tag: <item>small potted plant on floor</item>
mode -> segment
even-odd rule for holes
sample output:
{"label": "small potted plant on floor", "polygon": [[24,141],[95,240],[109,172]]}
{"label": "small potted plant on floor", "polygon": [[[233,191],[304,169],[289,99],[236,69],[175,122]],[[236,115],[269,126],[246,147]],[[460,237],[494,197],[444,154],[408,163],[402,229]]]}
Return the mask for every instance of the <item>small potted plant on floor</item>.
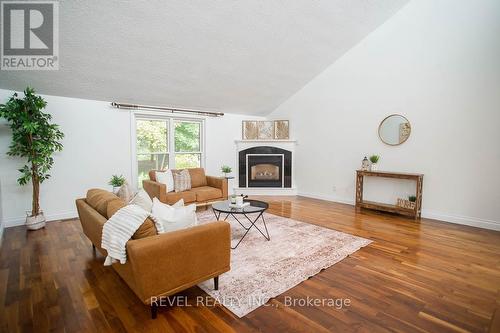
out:
{"label": "small potted plant on floor", "polygon": [[223,173],[226,178],[228,177],[228,174],[232,172],[232,168],[226,165],[223,165],[221,168],[222,173]]}
{"label": "small potted plant on floor", "polygon": [[370,169],[371,167],[371,171],[377,171],[378,169],[378,162],[380,157],[377,155],[373,155],[369,157],[371,164]]}
{"label": "small potted plant on floor", "polygon": [[49,172],[54,163],[53,154],[58,151],[62,150],[63,146],[60,141],[65,136],[59,129],[58,125],[50,123],[52,116],[41,111],[46,107],[47,103],[41,96],[36,95],[34,89],[28,87],[24,92],[24,98],[19,98],[17,92],[4,105],[0,105],[0,117],[6,119],[12,131],[12,140],[7,155],[14,157],[19,157],[24,159],[28,162],[18,170],[21,172],[21,177],[17,179],[18,185],[27,185],[31,180],[32,186],[32,210],[27,212],[26,225],[28,230],[36,230],[45,226],[45,218],[40,206],[39,198],[40,194],[40,185],[51,176]]}
{"label": "small potted plant on floor", "polygon": [[126,181],[125,177],[123,175],[117,176],[119,175],[112,175],[112,176],[109,182],[107,183],[113,187],[113,193],[116,194],[120,188],[120,187],[124,185]]}

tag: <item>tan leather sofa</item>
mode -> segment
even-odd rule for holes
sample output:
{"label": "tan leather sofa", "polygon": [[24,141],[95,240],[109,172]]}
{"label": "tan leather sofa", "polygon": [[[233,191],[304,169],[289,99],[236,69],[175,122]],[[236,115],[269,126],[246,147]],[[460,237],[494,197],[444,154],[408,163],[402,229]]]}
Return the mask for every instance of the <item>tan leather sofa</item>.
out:
{"label": "tan leather sofa", "polygon": [[[228,222],[216,221],[186,229],[161,234],[157,234],[153,221],[148,218],[128,242],[126,246],[127,260],[126,264],[116,263],[112,265],[115,270],[134,292],[144,303],[151,306],[152,317],[155,318],[161,297],[172,295],[206,280],[214,278],[214,288],[218,290],[218,276],[230,270],[230,228]],[[101,238],[103,225],[116,211],[125,205],[124,201],[108,191],[97,189],[88,190],[86,198],[77,199],[76,204],[83,231],[93,244],[94,248],[106,257],[106,251],[101,248]]]}
{"label": "tan leather sofa", "polygon": [[143,180],[143,188],[148,193],[151,198],[157,197],[162,202],[168,204],[173,204],[183,198],[185,204],[195,203],[199,205],[205,205],[211,202],[226,200],[228,196],[228,184],[226,178],[220,177],[206,176],[204,168],[190,168],[189,171],[191,178],[191,189],[186,191],[178,192],[168,192],[166,185],[156,181],[156,172],[161,170],[151,170],[149,173],[149,180]]}

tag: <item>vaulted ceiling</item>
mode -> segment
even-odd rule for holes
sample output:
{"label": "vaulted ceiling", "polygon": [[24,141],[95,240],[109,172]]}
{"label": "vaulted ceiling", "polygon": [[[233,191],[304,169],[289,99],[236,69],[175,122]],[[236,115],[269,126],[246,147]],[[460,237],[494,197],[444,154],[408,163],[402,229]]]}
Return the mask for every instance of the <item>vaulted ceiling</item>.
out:
{"label": "vaulted ceiling", "polygon": [[293,0],[289,1],[249,0],[192,1],[182,0],[157,1],[145,0],[128,1],[108,0],[60,1],[60,56],[60,69],[56,71],[0,71],[0,88],[22,90],[27,84],[35,87],[39,93],[99,100],[195,108],[228,112],[261,115],[269,113],[401,8],[409,0]]}

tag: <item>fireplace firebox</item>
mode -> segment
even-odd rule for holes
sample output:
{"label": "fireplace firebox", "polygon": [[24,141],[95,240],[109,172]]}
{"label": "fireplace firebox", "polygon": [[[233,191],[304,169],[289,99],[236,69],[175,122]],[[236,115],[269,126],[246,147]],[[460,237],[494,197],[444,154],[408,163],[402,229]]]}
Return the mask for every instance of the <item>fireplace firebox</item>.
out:
{"label": "fireplace firebox", "polygon": [[287,188],[291,188],[291,152],[283,149],[265,146],[267,147],[254,147],[239,152],[239,183],[240,187],[262,187]]}
{"label": "fireplace firebox", "polygon": [[250,179],[251,181],[270,180],[279,180],[280,178],[280,167],[272,164],[257,164],[253,166],[251,166]]}

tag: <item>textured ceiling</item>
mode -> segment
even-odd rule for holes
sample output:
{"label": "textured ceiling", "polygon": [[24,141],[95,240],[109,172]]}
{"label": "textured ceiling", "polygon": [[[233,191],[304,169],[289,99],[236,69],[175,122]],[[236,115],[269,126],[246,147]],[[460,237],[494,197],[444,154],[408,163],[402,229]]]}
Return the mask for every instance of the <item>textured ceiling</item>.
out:
{"label": "textured ceiling", "polygon": [[195,108],[228,112],[260,115],[269,113],[402,7],[409,0],[305,0],[281,1],[247,0],[193,1],[181,0],[159,1],[105,1],[101,0],[85,1],[60,1],[60,69],[56,71],[0,71],[0,88],[20,90],[31,84],[39,93],[100,100]]}

